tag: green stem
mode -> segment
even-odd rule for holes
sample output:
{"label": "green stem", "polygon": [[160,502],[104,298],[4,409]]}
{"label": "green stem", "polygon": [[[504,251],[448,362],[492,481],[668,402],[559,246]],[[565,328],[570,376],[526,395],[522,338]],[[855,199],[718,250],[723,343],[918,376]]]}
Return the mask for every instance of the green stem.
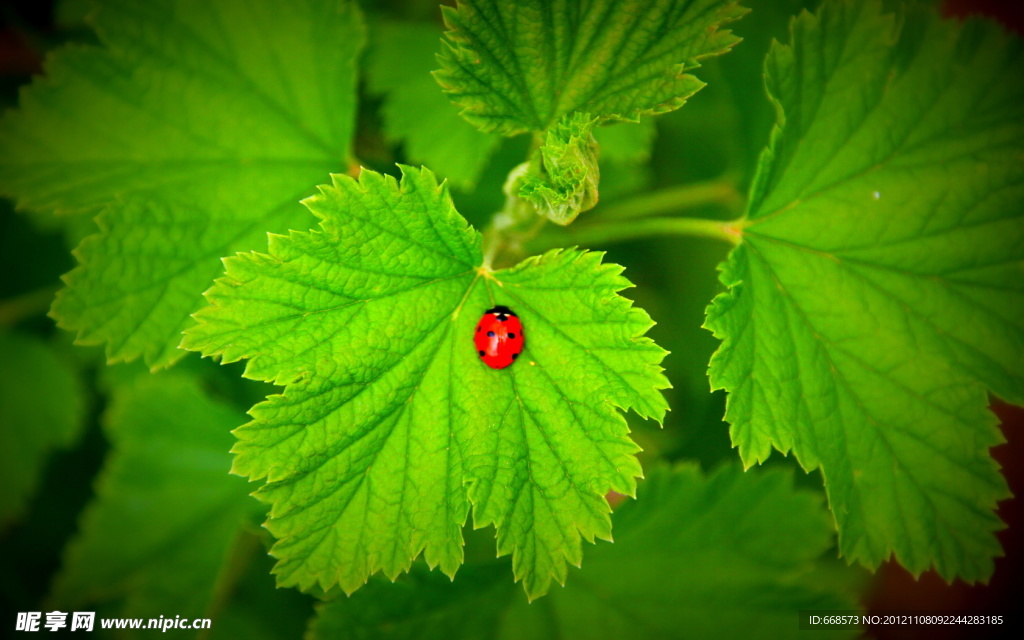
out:
{"label": "green stem", "polygon": [[607,245],[618,241],[658,236],[691,236],[711,238],[737,245],[742,241],[742,222],[733,220],[726,221],[698,218],[651,218],[639,220],[597,222],[575,225],[557,234],[548,234],[531,243],[530,248],[539,251],[559,246],[574,244],[587,247]]}
{"label": "green stem", "polygon": [[26,318],[44,314],[48,311],[59,286],[50,285],[0,302],[0,326],[11,326]]}
{"label": "green stem", "polygon": [[[236,591],[239,584],[258,552],[262,551],[262,546],[258,537],[243,526],[236,531],[225,561],[215,582],[214,589],[204,615],[215,621],[221,614]],[[210,634],[211,630],[203,630],[196,636],[200,640],[205,640]]]}
{"label": "green stem", "polygon": [[523,257],[523,244],[537,234],[546,221],[531,205],[519,198],[516,192],[520,178],[529,171],[529,161],[514,167],[506,179],[503,189],[506,196],[503,208],[493,216],[490,223],[483,233],[483,264],[488,268],[498,269],[513,265]]}
{"label": "green stem", "polygon": [[592,217],[604,220],[636,218],[677,211],[715,204],[724,205],[733,210],[738,209],[742,198],[736,187],[734,177],[728,174],[713,180],[676,186],[617,201],[605,206],[600,206],[595,209]]}
{"label": "green stem", "polygon": [[[738,216],[744,198],[737,189],[735,175],[729,171],[715,179],[671,187],[598,206],[583,224],[578,223],[559,232],[552,230],[537,236],[547,221],[542,217],[534,222],[535,210],[520,200],[514,193],[517,177],[526,171],[527,164],[523,163],[511,172],[505,183],[506,202],[503,210],[497,213],[484,233],[484,264],[490,268],[499,268],[513,264],[525,255],[573,243],[585,246],[607,244],[620,240],[663,235],[684,235],[714,238],[738,245],[742,238],[742,223],[698,218],[653,218],[658,215],[713,205],[722,206]],[[541,134],[534,134],[528,162],[533,162],[534,151],[542,142]]]}

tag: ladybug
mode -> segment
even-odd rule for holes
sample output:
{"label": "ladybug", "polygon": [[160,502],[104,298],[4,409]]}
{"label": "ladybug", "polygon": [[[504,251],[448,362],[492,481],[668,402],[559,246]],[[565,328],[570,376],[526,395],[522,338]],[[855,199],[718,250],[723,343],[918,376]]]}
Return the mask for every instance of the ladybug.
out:
{"label": "ladybug", "polygon": [[507,307],[503,306],[497,306],[486,311],[477,325],[474,337],[474,343],[479,356],[486,365],[494,369],[502,369],[509,366],[519,357],[524,347],[524,338],[522,324],[517,314]]}

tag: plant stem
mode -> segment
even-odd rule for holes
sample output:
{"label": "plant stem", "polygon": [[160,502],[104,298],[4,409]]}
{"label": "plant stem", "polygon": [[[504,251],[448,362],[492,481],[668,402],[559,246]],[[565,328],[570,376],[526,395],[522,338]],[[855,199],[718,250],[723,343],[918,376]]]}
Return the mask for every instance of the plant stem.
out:
{"label": "plant stem", "polygon": [[495,214],[483,234],[483,265],[489,268],[501,268],[510,266],[523,257],[523,244],[535,236],[544,225],[547,219],[538,215],[535,209],[516,194],[520,178],[529,171],[529,160],[513,168],[506,179],[503,189],[506,196],[503,209]]}
{"label": "plant stem", "polygon": [[[243,526],[237,531],[229,549],[227,556],[214,585],[214,589],[204,615],[208,618],[217,619],[236,591],[245,574],[258,552],[262,551],[262,546],[257,535],[249,531]],[[198,634],[199,640],[205,640],[210,634],[210,629],[205,629]]]}
{"label": "plant stem", "polygon": [[50,285],[0,302],[0,326],[11,326],[28,317],[47,313],[59,286]]}
{"label": "plant stem", "polygon": [[543,142],[541,136],[535,133],[529,160],[513,169],[504,185],[506,200],[502,211],[496,213],[484,234],[484,264],[489,268],[501,268],[513,264],[526,255],[569,244],[588,246],[609,244],[621,240],[663,235],[679,235],[715,238],[735,245],[741,243],[743,222],[700,218],[653,217],[662,214],[712,205],[724,207],[738,216],[743,199],[736,186],[735,174],[728,172],[715,179],[671,187],[639,195],[596,207],[585,222],[539,234],[547,219],[536,215],[535,209],[519,199],[516,193],[518,179],[527,172],[534,155],[533,150]]}
{"label": "plant stem", "polygon": [[736,188],[733,176],[727,174],[713,180],[671,187],[614,202],[606,206],[600,206],[594,210],[592,218],[605,220],[634,218],[666,213],[708,205],[717,204],[724,205],[735,211],[743,200]]}
{"label": "plant stem", "polygon": [[531,249],[539,251],[569,244],[576,244],[587,247],[605,245],[625,240],[657,236],[691,236],[713,238],[737,245],[742,241],[742,222],[735,220],[726,221],[700,218],[679,218],[657,217],[647,219],[622,221],[594,222],[577,225],[565,229],[563,233],[545,235],[531,244]]}

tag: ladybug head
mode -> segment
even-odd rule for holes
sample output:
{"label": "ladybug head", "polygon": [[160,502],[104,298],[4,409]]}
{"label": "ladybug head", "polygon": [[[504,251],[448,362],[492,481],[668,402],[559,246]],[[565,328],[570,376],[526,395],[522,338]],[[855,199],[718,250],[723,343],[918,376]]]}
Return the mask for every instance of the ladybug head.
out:
{"label": "ladybug head", "polygon": [[504,314],[510,316],[518,316],[512,310],[505,306],[500,305],[494,307],[490,309],[485,312],[487,314],[492,314],[499,315]]}

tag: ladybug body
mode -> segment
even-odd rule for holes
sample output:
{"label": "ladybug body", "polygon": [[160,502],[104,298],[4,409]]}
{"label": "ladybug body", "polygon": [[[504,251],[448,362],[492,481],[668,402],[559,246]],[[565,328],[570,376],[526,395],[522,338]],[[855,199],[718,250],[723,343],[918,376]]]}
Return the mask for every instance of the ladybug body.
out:
{"label": "ladybug body", "polygon": [[506,306],[497,306],[486,311],[477,326],[474,336],[474,342],[478,355],[485,364],[494,369],[502,369],[509,366],[518,358],[524,347],[524,340],[522,323],[517,315]]}

